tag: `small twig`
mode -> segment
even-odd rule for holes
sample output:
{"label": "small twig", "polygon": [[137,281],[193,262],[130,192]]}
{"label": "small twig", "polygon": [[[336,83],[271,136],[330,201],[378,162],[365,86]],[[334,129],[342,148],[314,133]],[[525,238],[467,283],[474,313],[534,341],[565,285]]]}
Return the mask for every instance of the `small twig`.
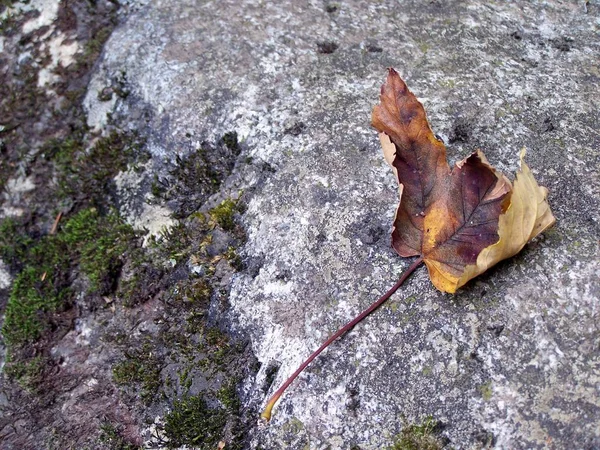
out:
{"label": "small twig", "polygon": [[50,231],[50,235],[52,235],[56,233],[58,226],[60,220],[62,216],[62,211],[60,211],[57,215],[54,222],[52,227]]}
{"label": "small twig", "polygon": [[[57,231],[58,225],[62,216],[62,210],[61,212],[60,210],[55,219],[52,227],[49,233],[50,235],[54,235]],[[47,272],[44,272],[41,278],[41,281],[44,281],[47,275]]]}

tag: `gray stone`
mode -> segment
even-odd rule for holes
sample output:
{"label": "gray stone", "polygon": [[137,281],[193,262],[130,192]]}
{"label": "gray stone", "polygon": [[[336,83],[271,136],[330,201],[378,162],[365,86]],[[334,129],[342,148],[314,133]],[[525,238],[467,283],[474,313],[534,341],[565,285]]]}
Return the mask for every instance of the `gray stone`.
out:
{"label": "gray stone", "polygon": [[[146,130],[155,170],[204,141],[214,142],[227,131],[236,130],[251,164],[236,169],[218,199],[246,189],[250,203],[243,219],[249,236],[242,257],[262,264],[234,277],[230,299],[234,323],[251,337],[253,349],[262,366],[255,380],[247,382],[247,405],[261,404],[324,339],[388,289],[410,263],[392,252],[388,237],[397,201],[397,186],[391,171],[385,164],[369,119],[388,66],[395,67],[425,104],[434,131],[447,143],[450,160],[459,160],[478,147],[484,150],[490,162],[509,175],[516,171],[520,147],[528,147],[527,160],[541,184],[548,187],[557,225],[514,257],[484,274],[451,297],[434,290],[423,268],[382,308],[317,359],[281,399],[268,426],[254,431],[252,448],[277,449],[380,449],[391,445],[403,426],[431,416],[445,425],[442,434],[453,448],[589,448],[600,446],[599,270],[600,164],[598,69],[600,13],[599,3],[546,1],[541,3],[346,1],[333,6],[321,1],[297,2],[164,0],[151,2],[132,17],[110,37],[86,98],[89,125],[101,127],[107,113],[135,117],[130,126]],[[102,103],[97,94],[124,71],[130,95]],[[267,395],[262,389],[267,368],[276,362],[280,368]],[[257,167],[271,168],[259,176]]]}

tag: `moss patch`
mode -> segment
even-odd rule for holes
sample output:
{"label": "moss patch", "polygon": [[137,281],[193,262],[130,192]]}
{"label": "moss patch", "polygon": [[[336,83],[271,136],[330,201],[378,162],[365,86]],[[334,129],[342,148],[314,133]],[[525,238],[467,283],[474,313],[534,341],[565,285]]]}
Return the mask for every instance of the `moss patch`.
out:
{"label": "moss patch", "polygon": [[43,149],[43,156],[54,163],[57,172],[58,196],[62,198],[68,198],[78,202],[92,203],[94,206],[107,204],[106,200],[107,194],[114,193],[113,178],[120,172],[126,170],[131,163],[135,167],[148,160],[148,154],[143,149],[143,141],[134,133],[114,130],[106,136],[101,138],[87,151],[85,143],[85,128],[74,133],[69,137],[62,140],[50,140]]}
{"label": "moss patch", "polygon": [[478,387],[478,389],[484,401],[488,401],[492,398],[493,392],[493,386],[491,381],[488,382]]}
{"label": "moss patch", "polygon": [[48,325],[49,314],[65,309],[69,306],[72,300],[71,286],[74,274],[78,271],[88,280],[88,294],[96,294],[103,295],[111,292],[114,288],[121,264],[121,258],[126,249],[136,237],[133,231],[116,213],[112,212],[105,216],[100,216],[96,209],[90,208],[81,211],[68,219],[55,235],[46,235],[36,239],[19,232],[16,222],[10,219],[0,224],[0,229],[4,232],[0,241],[0,257],[6,258],[13,267],[21,267],[14,281],[6,307],[2,334],[9,349],[13,346],[35,341]]}
{"label": "moss patch", "polygon": [[126,359],[113,367],[113,379],[118,384],[140,386],[140,398],[146,404],[152,403],[159,391],[161,384],[160,372],[162,368],[160,359],[153,352],[154,348],[150,342],[146,342],[139,348],[133,348],[132,350],[125,352]]}
{"label": "moss patch", "polygon": [[223,436],[223,429],[226,423],[226,413],[223,409],[217,408],[209,408],[202,396],[191,396],[174,401],[172,411],[165,416],[164,432],[168,440],[169,449],[187,445],[203,450],[214,450]]}
{"label": "moss patch", "polygon": [[445,442],[439,437],[440,424],[432,418],[428,417],[420,424],[413,424],[403,427],[400,435],[395,438],[394,445],[388,450],[440,450],[445,447]]}
{"label": "moss patch", "polygon": [[231,199],[226,199],[217,206],[209,211],[209,214],[212,221],[220,226],[223,230],[230,231],[235,227],[234,215],[237,211],[237,203]]}

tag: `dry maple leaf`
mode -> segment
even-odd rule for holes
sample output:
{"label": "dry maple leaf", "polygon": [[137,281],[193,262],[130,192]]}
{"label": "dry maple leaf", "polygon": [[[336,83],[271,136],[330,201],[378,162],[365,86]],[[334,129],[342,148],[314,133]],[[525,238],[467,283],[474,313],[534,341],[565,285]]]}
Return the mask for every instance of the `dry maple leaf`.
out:
{"label": "dry maple leaf", "polygon": [[270,398],[261,416],[268,421],[275,403],[294,380],[323,350],[375,310],[390,297],[422,262],[426,264],[433,284],[440,290],[451,293],[501,260],[511,257],[520,251],[527,242],[556,222],[546,201],[547,190],[539,186],[523,160],[525,152],[521,151],[521,167],[513,184],[489,164],[482,152],[478,151],[458,163],[452,170],[447,163],[445,146],[431,131],[423,106],[410,91],[394,69],[389,69],[387,80],[381,89],[380,104],[373,109],[372,124],[378,130],[385,157],[394,170],[399,182],[400,200],[392,234],[392,245],[402,257],[419,256],[404,272],[398,281],[390,290],[330,337],[314,352],[310,355]]}
{"label": "dry maple leaf", "polygon": [[387,80],[381,89],[380,104],[373,109],[372,124],[378,130],[385,157],[397,176],[400,188],[400,202],[395,219],[392,237],[392,246],[403,257],[420,256],[427,266],[432,283],[441,291],[452,293],[467,282],[501,260],[511,257],[520,251],[527,242],[556,222],[546,201],[547,190],[539,186],[523,159],[525,151],[521,151],[521,168],[513,184],[489,164],[482,152],[478,151],[458,163],[452,170],[447,163],[445,145],[432,133],[423,107],[394,69],[389,69]]}

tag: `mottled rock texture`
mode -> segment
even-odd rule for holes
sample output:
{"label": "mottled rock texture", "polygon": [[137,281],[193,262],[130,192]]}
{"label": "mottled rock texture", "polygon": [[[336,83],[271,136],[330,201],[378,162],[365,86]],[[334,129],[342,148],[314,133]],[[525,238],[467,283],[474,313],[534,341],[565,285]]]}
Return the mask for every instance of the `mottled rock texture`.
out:
{"label": "mottled rock texture", "polygon": [[[505,261],[451,296],[434,289],[421,268],[386,305],[334,345],[295,382],[276,407],[271,424],[251,431],[251,449],[391,449],[401,430],[430,416],[440,423],[438,441],[453,448],[595,448],[600,446],[600,261],[600,93],[600,6],[597,1],[575,2],[382,1],[304,2],[153,0],[115,30],[107,42],[86,93],[89,126],[103,129],[107,113],[122,118],[145,135],[154,171],[199,147],[235,129],[241,142],[243,159],[213,201],[244,191],[249,203],[242,220],[249,239],[241,252],[246,269],[232,277],[229,317],[235,330],[250,337],[253,351],[262,365],[255,379],[247,379],[243,398],[246,405],[260,405],[323,340],[388,289],[409,264],[391,251],[389,234],[397,200],[397,185],[385,162],[369,118],[389,66],[395,67],[426,107],[433,130],[446,142],[452,162],[481,147],[492,164],[511,176],[517,168],[519,149],[528,147],[527,160],[541,185],[547,186],[557,225],[510,260]],[[129,95],[101,101],[103,88],[123,83]],[[124,201],[122,212],[141,211]],[[140,183],[138,201],[149,183]],[[279,369],[270,384],[273,366]]]}

